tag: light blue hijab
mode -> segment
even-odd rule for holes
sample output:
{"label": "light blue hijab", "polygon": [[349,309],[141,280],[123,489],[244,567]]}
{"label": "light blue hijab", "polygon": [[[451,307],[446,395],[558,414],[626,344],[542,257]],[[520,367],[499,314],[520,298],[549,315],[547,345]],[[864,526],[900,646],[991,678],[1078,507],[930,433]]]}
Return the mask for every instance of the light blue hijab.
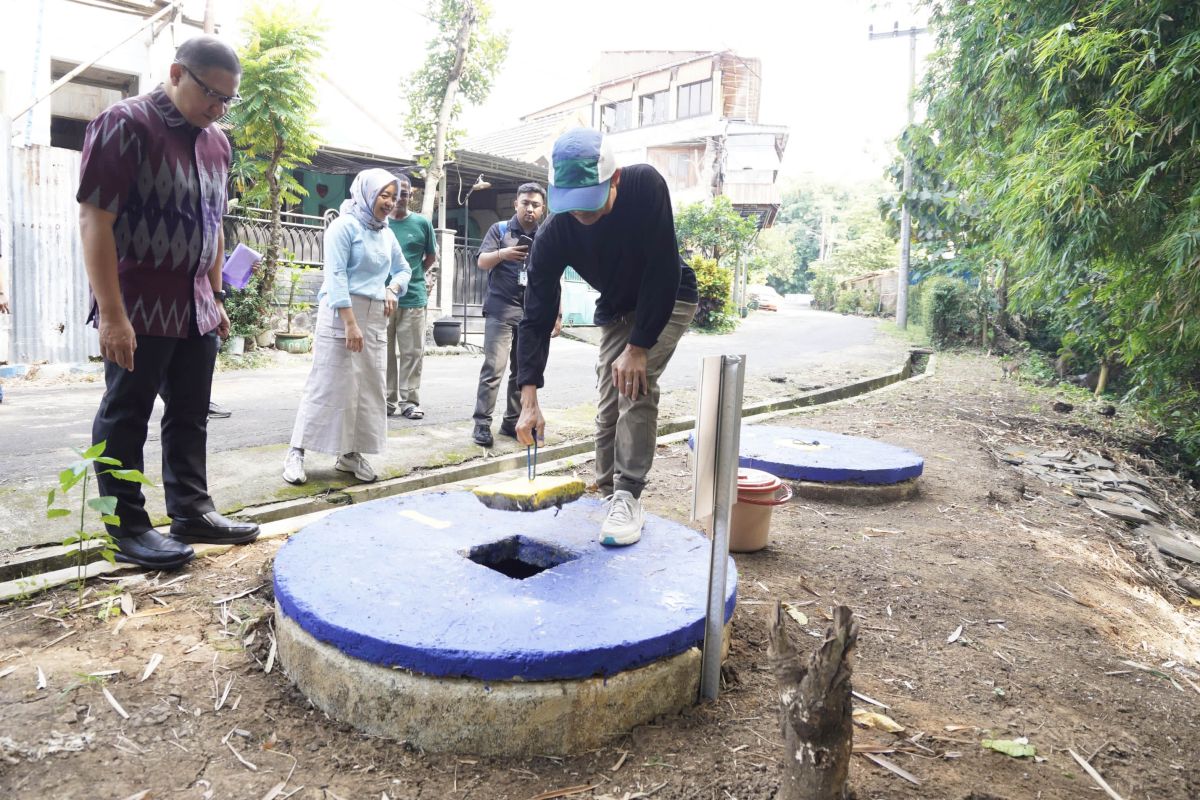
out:
{"label": "light blue hijab", "polygon": [[389,184],[398,183],[398,178],[382,168],[372,168],[360,172],[354,179],[349,191],[350,197],[341,203],[340,214],[350,214],[370,230],[381,230],[386,224],[386,220],[378,220],[373,213],[373,207],[379,195]]}

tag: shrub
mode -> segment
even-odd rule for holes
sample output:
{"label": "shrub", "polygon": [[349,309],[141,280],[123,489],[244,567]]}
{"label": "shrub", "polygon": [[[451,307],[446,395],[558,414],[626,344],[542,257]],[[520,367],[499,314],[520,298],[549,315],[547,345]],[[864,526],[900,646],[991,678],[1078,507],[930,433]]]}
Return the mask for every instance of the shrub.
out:
{"label": "shrub", "polygon": [[812,305],[815,309],[826,310],[832,310],[835,306],[837,291],[837,280],[832,274],[823,272],[817,275],[810,284],[813,296]]}
{"label": "shrub", "polygon": [[732,272],[727,268],[719,266],[715,260],[698,255],[693,257],[690,263],[696,274],[699,300],[697,312],[693,324],[698,328],[709,331],[730,330],[736,323],[730,296],[732,280]]}
{"label": "shrub", "polygon": [[838,292],[833,310],[839,313],[846,314],[854,313],[859,310],[861,302],[861,296],[857,291],[850,289],[845,289]]}
{"label": "shrub", "polygon": [[926,281],[922,293],[923,314],[930,338],[935,347],[944,348],[971,341],[977,327],[974,312],[975,307],[969,288],[963,281],[946,277],[937,277]]}
{"label": "shrub", "polygon": [[876,316],[880,315],[880,293],[873,288],[860,292],[859,305],[862,313],[869,316]]}
{"label": "shrub", "polygon": [[260,285],[263,278],[261,270],[255,270],[244,289],[229,289],[225,303],[225,309],[230,321],[231,334],[241,336],[253,336],[267,329],[270,310],[270,295],[262,290]]}
{"label": "shrub", "polygon": [[924,324],[924,305],[923,301],[925,281],[915,285],[911,285],[908,290],[907,299],[907,310],[908,320],[913,323]]}

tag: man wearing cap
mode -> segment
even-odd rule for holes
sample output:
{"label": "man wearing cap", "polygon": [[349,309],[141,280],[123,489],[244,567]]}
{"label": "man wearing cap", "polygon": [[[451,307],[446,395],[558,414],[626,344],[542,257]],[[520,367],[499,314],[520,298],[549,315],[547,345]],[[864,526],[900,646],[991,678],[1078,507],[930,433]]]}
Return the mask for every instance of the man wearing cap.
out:
{"label": "man wearing cap", "polygon": [[548,356],[550,337],[559,309],[560,277],[568,264],[599,293],[594,319],[602,332],[597,368],[598,398],[595,468],[599,490],[610,498],[610,507],[598,537],[603,545],[629,545],[639,540],[644,518],[640,500],[653,459],[657,434],[658,380],[695,313],[698,300],[695,275],[679,254],[668,187],[659,172],[645,163],[617,169],[610,146],[601,132],[579,127],[561,135],[553,147],[548,202],[552,215],[542,226],[531,253],[525,313],[518,335],[518,382],[521,387],[521,414],[517,426],[518,440],[526,446],[543,437],[545,423],[537,398]]}

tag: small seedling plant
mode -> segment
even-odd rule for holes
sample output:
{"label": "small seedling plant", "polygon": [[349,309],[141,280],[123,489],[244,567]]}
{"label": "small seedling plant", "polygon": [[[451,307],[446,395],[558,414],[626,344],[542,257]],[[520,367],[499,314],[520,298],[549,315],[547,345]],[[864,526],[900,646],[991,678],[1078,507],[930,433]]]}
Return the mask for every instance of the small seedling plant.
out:
{"label": "small seedling plant", "polygon": [[[115,514],[117,501],[115,496],[99,496],[88,499],[88,489],[94,467],[102,474],[121,480],[153,486],[152,482],[139,470],[122,468],[121,461],[103,455],[107,441],[102,441],[81,452],[75,451],[79,459],[58,474],[58,487],[48,491],[46,518],[53,519],[70,516],[74,512],[64,507],[55,507],[56,500],[66,505],[68,493],[80,484],[78,511],[78,529],[61,542],[64,547],[75,547],[77,574],[77,605],[81,604],[84,587],[84,574],[89,553],[93,550],[112,565],[119,547],[104,527],[92,532],[87,529],[87,508],[93,509],[103,525],[120,525],[120,518]],[[105,470],[95,465],[110,467]]]}

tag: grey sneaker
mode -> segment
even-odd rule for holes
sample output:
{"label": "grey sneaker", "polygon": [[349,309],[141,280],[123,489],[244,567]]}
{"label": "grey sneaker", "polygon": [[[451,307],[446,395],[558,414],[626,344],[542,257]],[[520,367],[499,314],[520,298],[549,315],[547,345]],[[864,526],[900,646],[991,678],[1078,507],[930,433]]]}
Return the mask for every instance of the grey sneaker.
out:
{"label": "grey sneaker", "polygon": [[599,539],[601,544],[612,546],[626,546],[637,542],[640,538],[644,521],[644,513],[639,499],[633,497],[629,491],[616,490],[611,497],[608,514],[601,528]]}
{"label": "grey sneaker", "polygon": [[304,468],[304,451],[298,448],[290,448],[285,458],[283,473],[283,477],[285,481],[291,484],[298,485],[305,484],[307,477]]}
{"label": "grey sneaker", "polygon": [[353,474],[358,479],[364,482],[373,482],[378,479],[375,471],[360,453],[353,452],[340,455],[334,465],[336,470]]}

